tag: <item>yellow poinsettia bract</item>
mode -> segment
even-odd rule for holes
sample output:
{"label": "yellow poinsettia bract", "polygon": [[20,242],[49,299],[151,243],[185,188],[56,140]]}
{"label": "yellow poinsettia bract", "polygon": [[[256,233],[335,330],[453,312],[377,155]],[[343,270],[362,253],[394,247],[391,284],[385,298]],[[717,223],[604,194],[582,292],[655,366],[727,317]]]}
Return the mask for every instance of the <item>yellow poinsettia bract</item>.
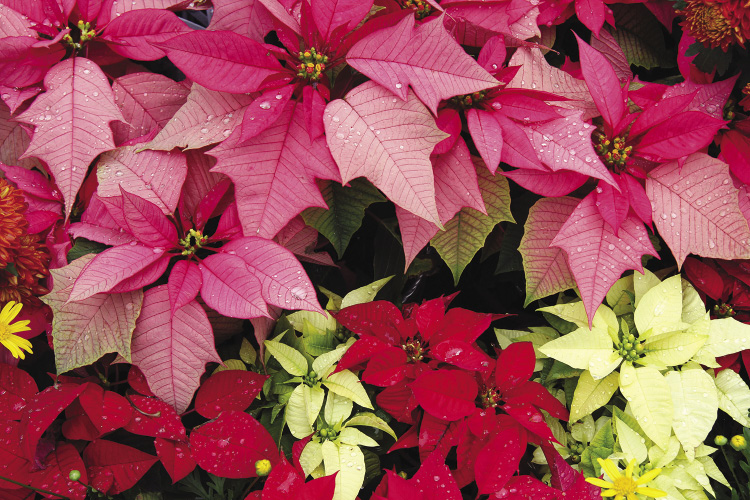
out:
{"label": "yellow poinsettia bract", "polygon": [[605,481],[598,478],[587,478],[586,481],[594,485],[605,489],[601,492],[602,497],[615,497],[614,500],[638,500],[636,493],[653,498],[657,498],[667,496],[666,492],[654,488],[643,486],[647,483],[653,480],[662,470],[658,468],[650,471],[644,474],[636,480],[632,477],[633,471],[636,461],[632,460],[628,465],[623,476],[614,463],[609,459],[604,460],[597,458],[598,462],[612,482]]}
{"label": "yellow poinsettia bract", "polygon": [[31,342],[15,334],[21,332],[30,330],[29,324],[29,320],[19,321],[11,325],[11,323],[22,309],[23,304],[10,301],[0,310],[0,343],[8,349],[15,358],[25,359],[24,350],[32,354],[32,346]]}

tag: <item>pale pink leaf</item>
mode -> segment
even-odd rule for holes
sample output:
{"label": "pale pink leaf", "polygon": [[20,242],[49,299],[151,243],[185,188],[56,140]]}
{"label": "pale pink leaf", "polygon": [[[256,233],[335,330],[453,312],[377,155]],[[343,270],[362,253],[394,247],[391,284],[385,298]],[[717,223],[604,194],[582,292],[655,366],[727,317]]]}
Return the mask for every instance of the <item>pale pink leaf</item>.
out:
{"label": "pale pink leaf", "polygon": [[494,175],[500,162],[503,146],[502,128],[491,112],[478,109],[470,109],[466,114],[468,128],[475,145],[485,163]]}
{"label": "pale pink leaf", "polygon": [[[235,140],[239,143],[244,142],[256,136],[271,126],[275,121],[279,119],[291,97],[295,87],[291,85],[287,85],[279,89],[272,89],[265,92],[246,107],[243,115],[239,137]],[[230,140],[234,140],[234,136]]]}
{"label": "pale pink leaf", "polygon": [[395,204],[424,219],[440,224],[435,199],[434,177],[429,157],[435,145],[447,137],[436,125],[432,116],[413,92],[409,92],[406,101],[399,100],[389,91],[374,82],[367,82],[350,91],[343,100],[335,100],[328,104],[324,118],[328,146],[340,169],[344,184],[354,178],[364,176],[383,192]]}
{"label": "pale pink leaf", "polygon": [[134,194],[129,193],[120,187],[123,198],[123,212],[130,231],[134,235],[143,243],[150,247],[168,248],[177,245],[177,232],[174,225],[170,222],[158,206]]}
{"label": "pale pink leaf", "polygon": [[105,20],[113,19],[123,14],[132,10],[151,9],[166,9],[179,10],[182,8],[189,8],[190,4],[195,4],[194,0],[130,0],[126,2],[110,0],[105,0],[107,3],[105,8],[103,8],[99,15],[100,19],[108,13],[105,10],[107,6],[109,9],[109,17]]}
{"label": "pale pink leaf", "polygon": [[[433,157],[433,163],[438,214],[443,224],[451,220],[461,208],[468,207],[486,214],[484,203],[479,187],[476,170],[468,149],[463,139],[459,138],[453,148],[447,153]],[[416,256],[437,233],[439,229],[434,224],[397,207],[396,211],[406,259],[406,270]]]}
{"label": "pale pink leaf", "polygon": [[127,58],[144,61],[152,61],[165,57],[165,52],[152,44],[154,43],[163,42],[180,34],[192,31],[182,20],[173,13],[166,10],[146,9],[128,11],[121,16],[115,17],[105,28],[100,38],[109,42],[108,47],[117,53]]}
{"label": "pale pink leaf", "polygon": [[591,193],[579,203],[550,244],[563,249],[568,257],[568,264],[576,282],[589,319],[590,325],[598,307],[610,288],[623,272],[629,269],[642,270],[641,256],[645,254],[658,256],[642,223],[631,214],[621,225],[618,238],[609,225],[602,217],[595,204],[595,195]]}
{"label": "pale pink leaf", "polygon": [[444,132],[450,136],[436,145],[431,154],[435,155],[447,153],[453,147],[460,135],[462,128],[461,116],[456,109],[448,108],[442,108],[439,112],[436,118],[436,125]]}
{"label": "pale pink leaf", "polygon": [[11,116],[10,110],[4,103],[0,102],[0,162],[9,165],[17,165],[29,169],[34,167],[43,168],[38,160],[34,158],[30,158],[20,159],[28,147],[31,141],[29,134],[20,123],[10,120]]}
{"label": "pale pink leaf", "polygon": [[[615,234],[619,234],[619,227],[626,218],[630,208],[628,192],[624,190],[620,192],[614,189],[611,185],[604,183],[600,183],[596,189],[596,204],[600,213],[605,220],[612,228]],[[621,184],[626,182],[621,180],[618,174],[618,182]],[[626,173],[625,176],[630,176]]]}
{"label": "pale pink leaf", "polygon": [[214,91],[239,93],[256,92],[267,78],[279,75],[283,69],[276,57],[270,54],[264,45],[249,38],[227,31],[195,30],[154,45],[164,50],[171,61],[192,80]]}
{"label": "pale pink leaf", "polygon": [[537,150],[539,158],[553,171],[568,170],[600,179],[620,189],[612,175],[597,154],[592,145],[591,137],[594,127],[583,121],[580,112],[567,112],[564,117],[541,123],[533,124],[523,127],[531,143]]}
{"label": "pale pink leaf", "polygon": [[70,293],[69,301],[73,302],[82,301],[95,294],[107,292],[125,279],[129,278],[163,257],[163,252],[155,252],[155,249],[131,242],[131,244],[112,247],[97,255],[94,258],[78,276]]}
{"label": "pale pink leaf", "polygon": [[264,38],[270,31],[274,29],[273,18],[259,0],[214,0],[212,3],[214,10],[208,29],[219,31],[225,30],[234,32],[248,37],[259,42],[264,42]]}
{"label": "pale pink leaf", "polygon": [[723,109],[726,102],[739,75],[737,75],[714,83],[706,84],[697,83],[687,80],[678,84],[667,87],[662,97],[665,98],[696,92],[691,103],[688,106],[688,110],[695,111],[700,111],[710,115],[719,120],[723,119]]}
{"label": "pale pink leaf", "polygon": [[0,38],[0,85],[15,87],[25,87],[36,83],[43,79],[49,68],[57,63],[64,55],[64,49],[60,44],[38,47],[39,42],[36,37],[26,36],[17,36],[13,37]]}
{"label": "pale pink leaf", "polygon": [[212,91],[197,84],[193,84],[186,102],[174,115],[154,139],[143,147],[145,148],[170,151],[175,147],[189,149],[196,149],[222,141],[228,137],[233,129],[241,122],[243,114],[243,108],[253,101],[253,96]]}
{"label": "pale pink leaf", "polygon": [[22,88],[9,87],[5,86],[0,86],[0,97],[10,109],[11,114],[16,112],[20,106],[30,99],[39,94],[43,90],[41,84],[31,86]]}
{"label": "pale pink leaf", "polygon": [[[626,111],[625,103],[621,97],[621,88],[619,80],[612,66],[608,60],[576,35],[579,51],[581,70],[586,84],[597,107],[609,129],[617,126]],[[603,0],[590,0],[601,3]]]}
{"label": "pale pink leaf", "polygon": [[524,234],[518,249],[523,258],[524,273],[526,280],[526,292],[525,307],[535,300],[575,287],[575,281],[568,266],[567,258],[563,250],[549,245],[555,236],[578,204],[579,200],[568,197],[544,198],[536,202],[530,210],[524,228]]}
{"label": "pale pink leaf", "polygon": [[97,194],[102,197],[119,197],[121,188],[129,192],[134,193],[157,206],[166,214],[172,213],[176,208],[182,186],[187,174],[187,166],[185,154],[179,152],[147,151],[137,152],[140,146],[125,146],[106,153],[100,157],[97,171],[98,183]]}
{"label": "pale pink leaf", "polygon": [[258,237],[246,237],[229,242],[221,248],[221,252],[228,255],[239,257],[246,264],[248,271],[261,283],[261,296],[266,303],[286,309],[295,310],[301,309],[323,313],[316,297],[316,291],[303,268],[291,252],[273,241]]}
{"label": "pale pink leaf", "polygon": [[739,207],[738,192],[731,179],[728,166],[723,162],[702,153],[696,153],[688,156],[681,168],[676,161],[662,165],[652,171],[646,181],[646,191],[653,208],[653,218],[660,235],[668,245],[680,267],[687,255],[691,253],[702,256],[729,260],[750,258],[750,232],[748,224]]}
{"label": "pale pink leaf", "polygon": [[507,36],[509,41],[513,39],[523,40],[541,35],[535,19],[539,16],[539,10],[530,2],[484,2],[478,3],[458,2],[442,3],[446,9],[446,25],[454,31],[457,39],[462,45],[482,46],[493,37],[499,34]]}
{"label": "pale pink leaf", "polygon": [[202,283],[202,277],[198,265],[193,261],[180,260],[175,264],[170,273],[168,284],[169,299],[172,313],[195,299],[200,290]]}
{"label": "pale pink leaf", "polygon": [[374,32],[356,43],[349,51],[346,58],[348,64],[393,92],[403,100],[407,99],[408,85],[436,116],[439,101],[458,95],[476,92],[497,86],[499,82],[466,53],[445,28],[441,18],[415,26],[414,16],[407,16],[395,26]]}
{"label": "pale pink leaf", "polygon": [[53,309],[54,316],[52,334],[55,353],[57,373],[64,373],[75,368],[91,364],[107,353],[116,352],[129,361],[131,337],[137,318],[140,313],[143,295],[141,290],[120,294],[97,294],[78,302],[69,302],[69,297],[76,280],[85,265],[94,259],[94,255],[86,255],[61,268],[50,270],[53,281],[53,288],[50,294],[40,298]]}
{"label": "pale pink leaf", "polygon": [[179,413],[183,413],[189,405],[195,392],[198,387],[207,362],[222,362],[214,347],[213,332],[205,312],[194,299],[175,311],[171,310],[167,284],[150,289],[144,293],[142,309],[132,336],[131,353],[132,364],[136,365],[144,374],[153,393],[175,409]]}
{"label": "pale pink leaf", "polygon": [[219,161],[212,171],[222,173],[231,178],[234,184],[238,210],[244,234],[272,238],[293,218],[308,207],[327,207],[315,183],[315,179],[340,180],[339,173],[322,137],[311,142],[300,111],[302,106],[291,100],[274,124],[251,140],[236,146],[223,143],[209,152]]}
{"label": "pale pink leaf", "polygon": [[500,125],[503,135],[502,161],[512,166],[517,168],[548,171],[549,169],[542,164],[524,129],[519,124],[500,113],[493,115]]}
{"label": "pale pink leaf", "polygon": [[167,77],[154,73],[139,72],[126,75],[116,79],[113,83],[113,90],[116,103],[123,115],[125,123],[115,123],[112,127],[116,144],[120,144],[128,140],[143,136],[155,129],[159,130],[164,127],[181,106],[185,104],[189,90],[184,84],[175,82]]}
{"label": "pale pink leaf", "polygon": [[223,174],[215,173],[210,171],[216,163],[215,159],[205,154],[201,151],[189,150],[185,152],[187,160],[188,173],[183,186],[182,195],[182,204],[181,211],[186,210],[185,216],[192,216],[199,204],[206,194],[218,183],[226,178]]}
{"label": "pale pink leaf", "polygon": [[65,200],[65,213],[67,217],[71,210],[77,193],[84,180],[89,165],[96,156],[115,147],[109,122],[124,119],[114,100],[112,90],[105,75],[95,63],[81,57],[74,57],[61,62],[49,70],[45,79],[46,92],[38,97],[28,109],[17,117],[19,121],[35,126],[30,146],[26,152],[26,156],[35,156],[47,164]]}
{"label": "pale pink leaf", "polygon": [[268,11],[274,18],[295,33],[300,34],[300,26],[298,20],[293,16],[290,13],[278,0],[258,0]]}
{"label": "pale pink leaf", "polygon": [[533,48],[519,47],[509,61],[507,66],[520,66],[519,70],[509,84],[507,88],[518,88],[533,89],[547,92],[569,99],[556,104],[561,107],[583,111],[583,119],[587,120],[600,115],[584,81],[576,79],[564,71],[549,65],[539,49]]}
{"label": "pale pink leaf", "polygon": [[201,297],[209,307],[226,316],[237,318],[251,318],[269,315],[264,301],[261,296],[261,284],[259,279],[247,269],[245,262],[237,256],[222,253],[212,255],[203,260],[200,266],[202,276]]}
{"label": "pale pink leaf", "polygon": [[311,0],[311,9],[314,22],[324,41],[329,42],[334,31],[341,26],[346,26],[345,31],[348,32],[354,29],[365,17],[370,11],[373,4],[373,0]]}
{"label": "pale pink leaf", "polygon": [[[123,280],[109,290],[109,293],[122,293],[140,289],[152,284],[160,278],[166,271],[173,255],[162,253],[162,257],[153,262],[135,274]],[[155,248],[152,250],[156,253],[161,252],[162,248]]]}
{"label": "pale pink leaf", "polygon": [[285,248],[291,251],[299,260],[322,265],[335,266],[329,254],[323,251],[319,252],[315,251],[318,240],[318,231],[312,227],[306,225],[301,215],[291,220],[276,236],[274,240]]}

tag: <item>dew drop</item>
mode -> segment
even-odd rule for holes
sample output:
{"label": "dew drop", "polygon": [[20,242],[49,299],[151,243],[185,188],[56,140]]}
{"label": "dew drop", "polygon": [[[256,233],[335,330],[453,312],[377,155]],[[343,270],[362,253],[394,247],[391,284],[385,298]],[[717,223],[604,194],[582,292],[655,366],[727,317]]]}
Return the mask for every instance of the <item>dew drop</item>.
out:
{"label": "dew drop", "polygon": [[263,102],[259,104],[259,106],[262,109],[266,110],[270,108],[270,103],[266,101]]}

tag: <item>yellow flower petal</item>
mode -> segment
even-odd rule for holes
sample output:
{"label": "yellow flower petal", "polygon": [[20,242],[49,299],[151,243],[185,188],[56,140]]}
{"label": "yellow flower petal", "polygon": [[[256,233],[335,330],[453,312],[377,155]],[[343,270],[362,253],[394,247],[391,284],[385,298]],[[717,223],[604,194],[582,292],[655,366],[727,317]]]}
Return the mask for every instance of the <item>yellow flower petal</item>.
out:
{"label": "yellow flower petal", "polygon": [[32,330],[28,325],[30,320],[20,321],[15,323],[7,328],[8,333],[12,333],[10,334]]}
{"label": "yellow flower petal", "polygon": [[605,490],[601,492],[601,496],[604,497],[609,497],[613,496],[618,495],[617,491],[613,489],[608,489],[610,490]]}
{"label": "yellow flower petal", "polygon": [[586,478],[586,481],[596,486],[603,488],[613,488],[614,484],[610,482],[608,482],[598,478]]}
{"label": "yellow flower petal", "polygon": [[638,500],[637,496],[633,493],[631,493],[627,495],[627,499],[630,500]]}
{"label": "yellow flower petal", "polygon": [[650,487],[638,487],[635,492],[654,498],[658,498],[666,496],[667,494],[666,492]]}
{"label": "yellow flower petal", "polygon": [[632,478],[633,469],[634,469],[636,463],[636,459],[632,459],[629,463],[626,468],[625,474],[627,478]]}
{"label": "yellow flower petal", "polygon": [[657,469],[653,469],[650,471],[642,475],[636,482],[637,485],[643,485],[649,482],[655,478],[661,471],[662,469],[658,468]]}
{"label": "yellow flower petal", "polygon": [[4,305],[3,309],[0,312],[0,323],[8,323],[11,321],[10,312],[15,302],[11,301]]}
{"label": "yellow flower petal", "polygon": [[607,474],[610,479],[615,480],[623,476],[622,475],[613,462],[609,459],[604,460],[598,457],[598,462],[602,468]]}

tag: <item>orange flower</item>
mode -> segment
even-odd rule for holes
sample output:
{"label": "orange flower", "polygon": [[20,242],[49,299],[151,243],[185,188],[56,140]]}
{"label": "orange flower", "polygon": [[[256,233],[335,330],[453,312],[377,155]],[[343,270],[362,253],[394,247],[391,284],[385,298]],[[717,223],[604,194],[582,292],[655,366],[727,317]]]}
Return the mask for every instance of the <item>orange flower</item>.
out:
{"label": "orange flower", "polygon": [[14,261],[14,254],[13,250],[18,247],[20,237],[25,234],[28,224],[24,216],[27,205],[21,191],[15,188],[4,179],[0,179],[0,269],[4,269],[8,264]]}
{"label": "orange flower", "polygon": [[686,17],[681,24],[694,38],[705,46],[711,48],[720,47],[725,53],[729,46],[736,43],[744,47],[745,41],[750,38],[750,0],[688,0],[686,8],[680,12]]}
{"label": "orange flower", "polygon": [[0,303],[15,301],[31,306],[41,306],[38,296],[49,293],[49,290],[39,284],[39,280],[49,275],[48,266],[50,258],[47,248],[40,241],[40,235],[28,235],[24,234],[17,240],[18,244],[12,253],[12,261],[15,267],[14,273],[7,269],[0,270]]}

